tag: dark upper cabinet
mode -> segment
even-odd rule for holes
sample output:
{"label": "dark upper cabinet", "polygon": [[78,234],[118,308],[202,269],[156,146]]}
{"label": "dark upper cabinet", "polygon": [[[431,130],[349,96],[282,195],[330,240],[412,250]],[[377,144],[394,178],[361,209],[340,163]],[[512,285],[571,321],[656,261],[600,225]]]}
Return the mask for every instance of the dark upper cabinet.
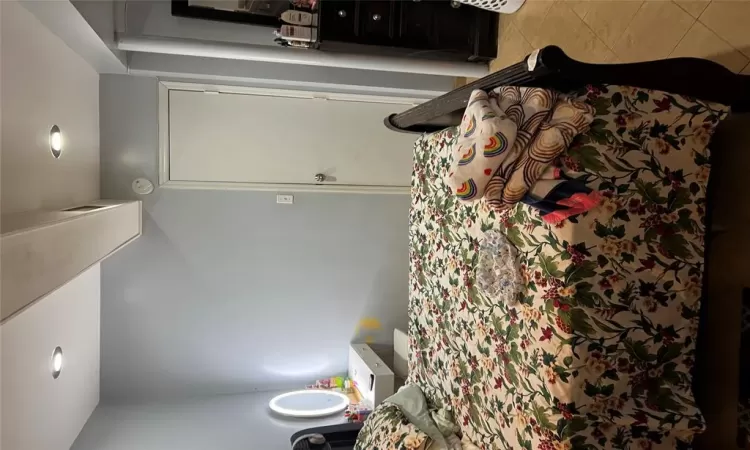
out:
{"label": "dark upper cabinet", "polygon": [[462,4],[455,9],[448,0],[321,0],[319,5],[321,17],[320,32],[321,48],[325,50],[328,43],[335,42],[406,49],[412,49],[422,57],[442,59],[488,61],[496,57],[498,15],[495,13]]}
{"label": "dark upper cabinet", "polygon": [[[360,34],[359,25],[360,3],[353,1],[327,1],[325,7],[320,7],[320,38],[333,41],[355,42]],[[325,23],[325,38],[322,33],[323,27]]]}

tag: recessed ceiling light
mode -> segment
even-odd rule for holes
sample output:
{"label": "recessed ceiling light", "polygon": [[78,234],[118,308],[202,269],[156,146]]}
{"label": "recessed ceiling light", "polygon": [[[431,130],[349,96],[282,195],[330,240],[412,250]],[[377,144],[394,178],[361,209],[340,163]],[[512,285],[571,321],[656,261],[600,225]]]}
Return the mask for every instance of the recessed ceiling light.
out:
{"label": "recessed ceiling light", "polygon": [[49,137],[50,145],[50,150],[52,154],[55,158],[60,158],[63,148],[63,141],[62,134],[60,128],[55,124],[50,131],[50,139]]}
{"label": "recessed ceiling light", "polygon": [[54,379],[58,378],[62,370],[63,366],[63,353],[61,347],[57,346],[54,350],[52,356],[51,363],[52,371],[52,375]]}

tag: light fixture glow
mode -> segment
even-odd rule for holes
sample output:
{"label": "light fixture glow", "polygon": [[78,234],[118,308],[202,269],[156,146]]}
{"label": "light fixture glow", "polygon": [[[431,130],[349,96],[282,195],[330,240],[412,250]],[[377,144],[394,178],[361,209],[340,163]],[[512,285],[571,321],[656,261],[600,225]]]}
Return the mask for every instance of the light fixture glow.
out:
{"label": "light fixture glow", "polygon": [[[269,403],[269,407],[275,412],[282,415],[292,417],[303,417],[307,418],[327,416],[344,410],[350,404],[350,400],[348,396],[339,392],[324,390],[302,390],[285,393],[274,397]],[[310,408],[296,408],[281,405],[289,402],[290,398],[295,396],[304,397],[308,397],[308,401],[303,401],[300,403],[310,403],[309,400],[313,397],[319,397],[320,407]]]}
{"label": "light fixture glow", "polygon": [[55,124],[50,131],[50,139],[49,137],[50,150],[55,158],[59,158],[62,152],[63,145],[63,141],[62,134],[60,128]]}
{"label": "light fixture glow", "polygon": [[57,132],[54,132],[51,137],[50,142],[51,140],[51,148],[56,151],[61,151],[62,141],[61,133]]}
{"label": "light fixture glow", "polygon": [[63,366],[63,353],[61,347],[57,346],[54,350],[52,356],[51,362],[52,368],[52,375],[54,379],[58,378],[62,370]]}

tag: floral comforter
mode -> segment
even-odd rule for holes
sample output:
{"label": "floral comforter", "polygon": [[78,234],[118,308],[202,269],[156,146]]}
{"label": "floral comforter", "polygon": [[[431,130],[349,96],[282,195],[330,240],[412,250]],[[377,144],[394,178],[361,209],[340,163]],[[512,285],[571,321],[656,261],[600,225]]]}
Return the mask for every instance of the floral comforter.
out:
{"label": "floral comforter", "polygon": [[[417,383],[436,407],[450,407],[462,432],[481,449],[640,449],[683,448],[705,425],[691,393],[691,377],[702,284],[704,221],[709,162],[707,145],[717,123],[727,115],[726,107],[662,92],[612,86],[591,88],[579,94],[596,108],[596,117],[589,132],[577,138],[564,157],[565,166],[588,173],[587,184],[604,195],[601,206],[552,226],[540,220],[538,212],[523,204],[498,215],[483,203],[459,204],[443,181],[456,137],[454,128],[421,138],[415,146],[410,223],[411,266],[409,383]],[[489,299],[477,286],[475,273],[480,243],[488,230],[501,232],[517,247],[524,287],[515,304]],[[393,436],[370,429],[357,445],[360,449],[395,448]]]}

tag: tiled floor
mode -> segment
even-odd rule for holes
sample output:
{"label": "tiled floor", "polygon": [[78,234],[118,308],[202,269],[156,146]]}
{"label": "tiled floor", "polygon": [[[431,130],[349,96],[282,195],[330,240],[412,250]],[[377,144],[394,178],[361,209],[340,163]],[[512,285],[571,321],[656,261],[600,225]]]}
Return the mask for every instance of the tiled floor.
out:
{"label": "tiled floor", "polygon": [[560,46],[569,56],[581,61],[606,63],[631,62],[682,56],[699,57],[715,61],[735,72],[750,74],[750,0],[527,0],[521,9],[512,15],[501,15],[498,44],[498,56],[490,67],[495,71],[517,62],[534,49],[553,44]]}

